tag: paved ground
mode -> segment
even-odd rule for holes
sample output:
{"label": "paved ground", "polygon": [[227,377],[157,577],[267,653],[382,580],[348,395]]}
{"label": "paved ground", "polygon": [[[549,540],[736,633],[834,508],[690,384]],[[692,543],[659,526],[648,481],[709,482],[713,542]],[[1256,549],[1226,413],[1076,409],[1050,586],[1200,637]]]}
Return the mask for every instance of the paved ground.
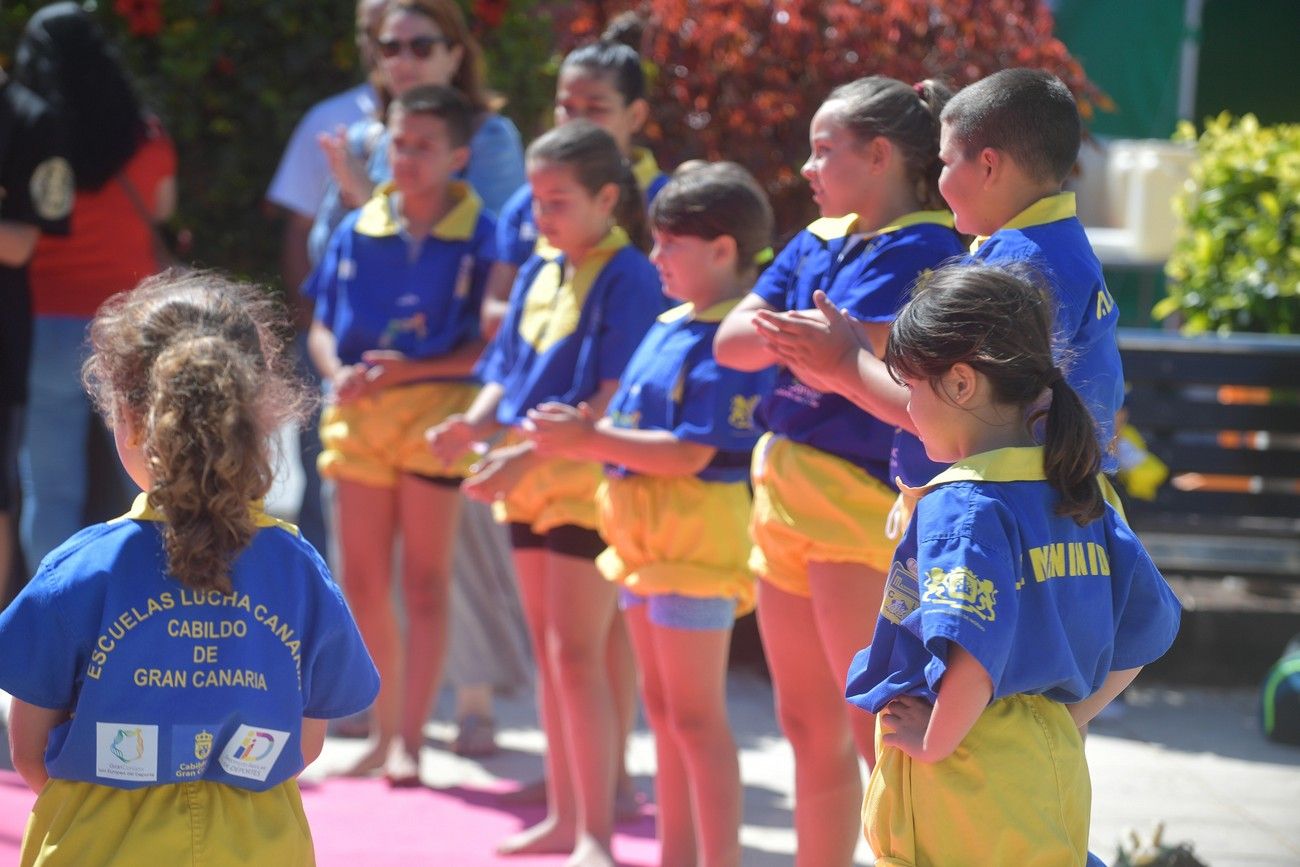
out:
{"label": "paved ground", "polygon": [[[1300,749],[1271,744],[1257,733],[1253,689],[1179,688],[1138,683],[1118,720],[1098,722],[1086,745],[1095,787],[1091,849],[1110,862],[1120,841],[1133,828],[1147,836],[1158,821],[1166,823],[1165,841],[1191,841],[1200,860],[1214,867],[1238,865],[1300,865]],[[792,761],[788,746],[779,736],[772,716],[770,687],[756,675],[737,671],[730,680],[730,706],[740,748],[745,789],[744,864],[760,867],[790,864],[794,846],[791,809]],[[427,783],[440,787],[462,785],[471,788],[504,779],[533,779],[540,773],[543,738],[534,725],[530,696],[521,696],[500,704],[502,754],[480,762],[462,760],[445,749],[452,728],[443,722],[431,722],[423,772]],[[630,759],[639,787],[648,792],[652,787],[653,751],[648,733],[639,729],[633,740]],[[331,737],[324,757],[307,773],[320,774],[344,762],[358,744]],[[860,848],[859,863],[871,864],[870,856]]]}

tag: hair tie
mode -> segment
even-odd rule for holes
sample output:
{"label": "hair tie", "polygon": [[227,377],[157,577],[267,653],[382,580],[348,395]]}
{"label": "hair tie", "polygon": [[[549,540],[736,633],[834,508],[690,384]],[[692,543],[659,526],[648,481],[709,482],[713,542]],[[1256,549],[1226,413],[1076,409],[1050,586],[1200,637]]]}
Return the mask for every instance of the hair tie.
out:
{"label": "hair tie", "polygon": [[768,246],[760,250],[754,255],[753,259],[754,265],[763,265],[772,261],[775,255],[772,247]]}
{"label": "hair tie", "polygon": [[919,97],[923,98],[925,94],[926,82],[923,80],[915,82],[912,86],[912,88]]}

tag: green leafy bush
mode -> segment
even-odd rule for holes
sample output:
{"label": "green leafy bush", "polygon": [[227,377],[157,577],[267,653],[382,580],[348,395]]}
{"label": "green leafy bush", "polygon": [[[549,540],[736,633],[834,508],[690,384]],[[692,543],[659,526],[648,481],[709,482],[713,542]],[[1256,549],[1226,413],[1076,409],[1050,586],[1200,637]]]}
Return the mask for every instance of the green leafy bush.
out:
{"label": "green leafy bush", "polygon": [[1152,311],[1157,319],[1178,315],[1185,333],[1243,331],[1300,334],[1300,125],[1261,126],[1252,114],[1236,119],[1226,113],[1209,121],[1199,137],[1191,123],[1181,124],[1174,138],[1196,143],[1197,157],[1187,191],[1174,202],[1181,225],[1174,251],[1166,266],[1169,293]]}

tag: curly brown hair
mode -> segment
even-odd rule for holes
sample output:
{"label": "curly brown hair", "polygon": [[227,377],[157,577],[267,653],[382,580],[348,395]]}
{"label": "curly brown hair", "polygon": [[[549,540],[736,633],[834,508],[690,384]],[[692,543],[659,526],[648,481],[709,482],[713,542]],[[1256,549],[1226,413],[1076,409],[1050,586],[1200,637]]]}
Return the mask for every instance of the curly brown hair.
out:
{"label": "curly brown hair", "polygon": [[257,530],[249,504],[266,496],[273,479],[271,435],[281,424],[302,419],[311,398],[283,353],[277,329],[286,323],[283,312],[259,289],[210,272],[171,270],[145,280],[133,290],[113,296],[101,307],[90,327],[91,354],[83,366],[83,383],[100,410],[112,423],[128,417],[141,436],[150,479],[149,503],[160,512],[168,569],[175,578],[194,589],[231,592],[230,567]]}

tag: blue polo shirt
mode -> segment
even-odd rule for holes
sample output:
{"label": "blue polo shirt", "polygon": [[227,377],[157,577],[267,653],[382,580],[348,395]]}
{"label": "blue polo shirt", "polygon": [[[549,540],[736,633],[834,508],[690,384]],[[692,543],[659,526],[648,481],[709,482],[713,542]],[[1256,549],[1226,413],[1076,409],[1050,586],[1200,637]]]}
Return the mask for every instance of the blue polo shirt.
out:
{"label": "blue polo shirt", "polygon": [[[855,233],[857,216],[818,220],[794,238],[760,277],[752,291],[769,306],[779,311],[814,309],[813,293],[821,288],[835,305],[863,322],[892,322],[918,275],[963,252],[948,212],[918,212],[901,217],[895,224],[870,233]],[[759,404],[759,420],[768,430],[850,461],[891,487],[889,460],[896,430],[840,395],[818,391],[797,379],[788,369],[779,368],[774,389]]]}
{"label": "blue polo shirt", "polygon": [[314,317],[335,335],[339,360],[345,364],[358,364],[364,351],[376,349],[396,350],[415,360],[442,356],[479,336],[479,314],[488,273],[495,259],[495,223],[471,188],[461,181],[451,185],[455,204],[424,239],[414,240],[402,231],[392,183],[382,185],[366,205],[348,215],[333,233],[323,259],[304,284],[303,293],[315,301]]}
{"label": "blue polo shirt", "polygon": [[291,526],[254,512],[259,529],[232,565],[232,594],[192,590],[167,574],[160,518],[141,493],[128,516],[82,530],[46,557],[32,581],[0,616],[0,688],[35,706],[69,711],[73,716],[50,733],[44,761],[51,777],[127,789],[178,782],[212,781],[258,791],[271,788],[302,771],[301,720],[337,718],[364,710],[377,695],[379,678],[340,592],[318,554]]}
{"label": "blue polo shirt", "polygon": [[904,495],[921,497],[891,565],[872,646],[857,653],[848,673],[847,700],[875,714],[898,695],[917,695],[933,702],[954,642],[975,657],[991,676],[994,699],[1016,694],[1041,694],[1055,701],[1073,704],[1093,694],[1111,671],[1141,667],[1159,658],[1171,646],[1179,626],[1180,604],[1131,530],[1108,504],[1102,517],[1081,528],[1071,518],[1055,515],[1057,494],[1044,478],[1041,447],[994,450],[959,461],[923,489],[906,489]]}
{"label": "blue polo shirt", "polygon": [[1075,193],[1060,193],[1037,201],[986,239],[976,239],[970,260],[992,265],[1012,263],[1028,264],[1040,272],[1057,299],[1056,324],[1066,356],[1061,364],[1070,385],[1077,391],[1094,416],[1103,455],[1103,470],[1113,473],[1119,466],[1110,449],[1115,432],[1114,419],[1123,402],[1123,374],[1116,333],[1120,313],[1104,282],[1102,268],[1089,243],[1084,228],[1076,216]]}
{"label": "blue polo shirt", "polygon": [[[718,304],[697,313],[693,304],[683,304],[659,316],[629,362],[606,413],[617,427],[669,431],[678,439],[710,446],[718,450],[708,466],[696,475],[704,481],[735,482],[748,479],[750,455],[760,433],[752,417],[760,396],[770,390],[775,374],[774,367],[751,373],[720,367],[712,356],[713,340],[722,319],[739,302],[739,298]],[[607,466],[607,474],[619,477],[633,474],[627,468]]]}
{"label": "blue polo shirt", "polygon": [[596,393],[602,381],[618,380],[633,352],[665,306],[658,273],[644,254],[630,243],[625,232],[616,226],[571,274],[566,275],[566,256],[548,247],[549,259],[535,253],[518,273],[502,325],[476,371],[484,383],[501,383],[505,392],[497,408],[498,423],[514,426],[523,420],[528,410],[549,400],[574,405]]}
{"label": "blue polo shirt", "polygon": [[[496,240],[501,259],[520,267],[533,253],[539,236],[532,208],[532,189],[526,183],[513,193],[502,207],[498,219]],[[645,198],[647,208],[670,178],[660,170],[651,152],[643,148],[635,148],[633,153],[632,172]]]}

